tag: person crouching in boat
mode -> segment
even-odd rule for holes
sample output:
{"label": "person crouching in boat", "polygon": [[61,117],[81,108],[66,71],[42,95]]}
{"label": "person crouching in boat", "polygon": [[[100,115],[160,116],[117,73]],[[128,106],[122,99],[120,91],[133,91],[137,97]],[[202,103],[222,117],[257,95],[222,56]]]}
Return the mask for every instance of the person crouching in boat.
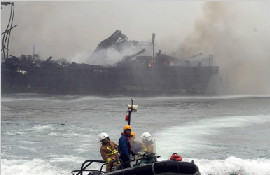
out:
{"label": "person crouching in boat", "polygon": [[129,125],[125,125],[123,129],[124,132],[121,133],[121,137],[119,139],[119,143],[118,150],[119,152],[122,165],[123,170],[124,169],[132,166],[130,164],[130,159],[131,147],[129,142],[128,141],[128,137],[130,137],[131,133],[131,126]]}
{"label": "person crouching in boat", "polygon": [[135,132],[131,132],[131,138],[130,136],[129,140],[131,147],[131,152],[135,154],[138,154],[140,152],[145,151],[143,152],[147,151],[147,150],[143,144],[144,143],[135,140],[136,138]]}
{"label": "person crouching in boat", "polygon": [[118,151],[117,149],[118,145],[111,141],[107,133],[101,133],[99,136],[100,141],[102,145],[101,145],[100,149],[100,153],[103,159],[106,163],[106,172],[111,172],[114,166],[115,166],[120,163],[119,158]]}
{"label": "person crouching in boat", "polygon": [[155,153],[155,142],[153,138],[152,140],[152,137],[149,132],[144,132],[143,134],[142,132],[141,139],[142,137],[142,142],[145,147],[145,152],[148,153],[152,154],[153,156]]}

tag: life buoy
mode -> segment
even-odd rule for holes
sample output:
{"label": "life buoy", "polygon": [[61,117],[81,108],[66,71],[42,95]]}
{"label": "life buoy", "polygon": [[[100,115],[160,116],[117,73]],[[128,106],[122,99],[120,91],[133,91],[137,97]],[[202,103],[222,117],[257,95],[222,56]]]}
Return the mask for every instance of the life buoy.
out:
{"label": "life buoy", "polygon": [[176,153],[173,153],[171,157],[170,156],[170,160],[181,161],[182,161],[182,157]]}

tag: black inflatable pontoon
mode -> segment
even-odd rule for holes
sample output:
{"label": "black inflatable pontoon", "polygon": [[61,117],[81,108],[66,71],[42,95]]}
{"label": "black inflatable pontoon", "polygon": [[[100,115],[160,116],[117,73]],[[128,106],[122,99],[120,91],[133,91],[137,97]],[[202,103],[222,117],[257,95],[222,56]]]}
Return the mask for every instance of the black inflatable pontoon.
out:
{"label": "black inflatable pontoon", "polygon": [[[200,175],[200,173],[198,167],[194,164],[193,160],[190,164],[190,162],[182,162],[171,160],[166,160],[164,161],[159,161],[154,163],[139,165],[129,168],[118,170],[111,172],[105,174],[108,175],[152,175],[156,174],[161,175]],[[101,175],[106,173],[102,170],[104,163],[104,161],[94,161],[90,160],[84,162],[81,168],[81,170],[76,170],[72,171],[72,174],[77,175],[85,175],[83,174],[92,175]],[[103,163],[103,164],[99,170],[86,170],[86,168],[93,162]]]}
{"label": "black inflatable pontoon", "polygon": [[180,175],[200,175],[198,168],[194,163],[184,162],[180,162],[172,160],[165,160],[167,161],[154,162],[156,163],[141,165],[133,167],[108,173],[105,175],[152,175],[156,174],[163,175],[171,175],[175,174]]}

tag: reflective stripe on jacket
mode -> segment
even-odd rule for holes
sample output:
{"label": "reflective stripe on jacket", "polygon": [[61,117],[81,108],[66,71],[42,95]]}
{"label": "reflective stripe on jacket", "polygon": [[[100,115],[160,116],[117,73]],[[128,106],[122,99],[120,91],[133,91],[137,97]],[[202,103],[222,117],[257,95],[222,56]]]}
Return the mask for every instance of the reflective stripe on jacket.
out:
{"label": "reflective stripe on jacket", "polygon": [[107,153],[108,156],[118,153],[117,149],[112,149],[108,146],[107,145],[107,150],[111,152]]}
{"label": "reflective stripe on jacket", "polygon": [[118,157],[117,145],[113,142],[111,140],[108,144],[104,145],[103,144],[100,148],[100,153],[104,161],[105,159],[106,163],[108,163],[112,160],[116,160],[120,159]]}

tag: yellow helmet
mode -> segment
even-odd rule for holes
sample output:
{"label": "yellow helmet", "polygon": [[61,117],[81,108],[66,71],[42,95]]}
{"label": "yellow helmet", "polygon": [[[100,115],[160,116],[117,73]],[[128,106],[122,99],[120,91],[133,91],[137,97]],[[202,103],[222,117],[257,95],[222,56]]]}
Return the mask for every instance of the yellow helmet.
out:
{"label": "yellow helmet", "polygon": [[128,129],[131,130],[131,126],[129,125],[125,125],[123,129],[124,131]]}
{"label": "yellow helmet", "polygon": [[131,132],[131,136],[135,138],[135,132]]}

